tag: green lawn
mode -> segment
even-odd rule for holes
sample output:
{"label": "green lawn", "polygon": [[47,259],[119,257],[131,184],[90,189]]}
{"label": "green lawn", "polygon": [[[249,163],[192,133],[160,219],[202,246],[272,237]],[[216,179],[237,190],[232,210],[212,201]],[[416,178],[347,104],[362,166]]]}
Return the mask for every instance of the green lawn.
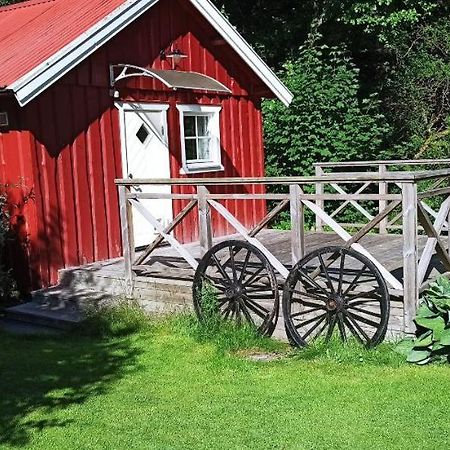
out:
{"label": "green lawn", "polygon": [[[341,349],[335,346],[328,350],[316,348],[277,362],[252,362],[225,352],[226,344],[201,341],[188,331],[183,321],[180,325],[163,323],[129,336],[104,339],[74,336],[55,338],[19,338],[2,335],[0,353],[0,448],[67,449],[312,449],[350,448],[355,449],[450,449],[450,370],[448,366],[416,367],[403,364],[400,357],[385,348],[371,353],[352,348]],[[270,347],[279,344],[264,343]]]}

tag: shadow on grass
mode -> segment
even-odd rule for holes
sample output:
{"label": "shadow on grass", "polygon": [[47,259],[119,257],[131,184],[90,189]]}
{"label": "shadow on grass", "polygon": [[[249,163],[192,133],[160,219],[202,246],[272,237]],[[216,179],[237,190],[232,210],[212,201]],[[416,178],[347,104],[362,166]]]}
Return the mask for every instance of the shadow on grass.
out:
{"label": "shadow on grass", "polygon": [[[142,351],[128,339],[95,340],[72,336],[65,336],[58,338],[19,338],[0,334],[0,445],[25,446],[30,442],[31,434],[52,427],[64,427],[74,421],[69,418],[58,418],[59,412],[72,405],[82,404],[92,397],[105,394],[113,383],[129,373],[138,369],[137,359]],[[37,411],[40,419],[34,419],[27,416]]]}

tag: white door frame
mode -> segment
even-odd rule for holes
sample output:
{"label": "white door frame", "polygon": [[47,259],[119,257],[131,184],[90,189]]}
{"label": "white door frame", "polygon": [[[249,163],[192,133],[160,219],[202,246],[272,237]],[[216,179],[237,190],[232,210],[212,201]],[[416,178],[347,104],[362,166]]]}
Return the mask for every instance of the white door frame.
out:
{"label": "white door frame", "polygon": [[[119,111],[119,118],[121,142],[121,148],[122,170],[124,179],[128,178],[130,169],[128,166],[128,143],[126,125],[127,121],[126,116],[127,113],[135,113],[151,129],[152,133],[167,150],[169,172],[168,176],[170,179],[170,152],[168,134],[168,122],[167,117],[170,104],[154,103],[126,102],[114,102]],[[162,130],[158,130],[150,121],[143,118],[140,112],[156,112],[161,114],[160,118],[161,122]],[[173,220],[173,202],[171,205],[171,215],[170,220]],[[148,243],[141,245],[148,245],[152,242],[149,239]],[[136,227],[134,232],[136,233]]]}
{"label": "white door frame", "polygon": [[[127,143],[125,125],[125,113],[130,112],[149,111],[156,112],[160,111],[162,115],[162,121],[164,128],[164,137],[166,141],[165,143],[169,149],[169,159],[170,157],[170,151],[168,139],[168,127],[167,112],[170,108],[170,104],[160,103],[125,102],[115,102],[114,105],[119,111],[120,136],[121,140],[121,150],[122,172],[122,176],[124,179],[128,178],[127,167]],[[160,133],[155,133],[156,137],[160,135]]]}

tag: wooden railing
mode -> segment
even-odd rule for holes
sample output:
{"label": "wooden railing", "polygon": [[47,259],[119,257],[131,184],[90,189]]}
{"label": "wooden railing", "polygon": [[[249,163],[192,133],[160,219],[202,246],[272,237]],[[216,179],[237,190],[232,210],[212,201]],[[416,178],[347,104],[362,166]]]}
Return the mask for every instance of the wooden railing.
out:
{"label": "wooden railing", "polygon": [[[392,160],[370,161],[344,162],[334,162],[318,163],[314,164],[316,177],[320,177],[327,173],[345,173],[359,171],[357,172],[378,173],[383,178],[386,173],[391,172],[405,171],[434,170],[437,168],[450,168],[450,159],[441,159],[433,160],[427,159],[425,160]],[[383,196],[393,191],[398,192],[399,190],[398,182],[390,182],[386,179],[380,180],[377,184],[377,191],[379,194],[378,207],[378,211],[382,211],[386,206],[386,201]],[[336,209],[331,212],[331,217],[336,217],[350,207],[361,214],[367,219],[373,218],[373,207],[371,211],[359,202],[355,201],[349,201],[342,204]],[[397,215],[383,219],[377,227],[380,234],[386,234],[397,231],[403,227],[399,222],[402,217],[402,213],[397,214]],[[358,185],[355,193],[367,192],[374,188],[374,183],[368,181],[360,186]],[[323,183],[316,183],[315,192],[320,195],[328,186]],[[328,187],[333,191],[342,193],[345,190],[337,183],[332,183]],[[423,207],[436,219],[437,212],[425,202],[422,202]],[[322,231],[324,223],[318,216],[316,222],[316,231]],[[446,179],[438,179],[435,188],[445,183]],[[344,225],[356,227],[361,226],[357,221],[353,223]],[[446,221],[443,228],[447,230],[448,225]],[[325,207],[324,203],[320,203],[318,206]]]}
{"label": "wooden railing", "polygon": [[[246,240],[260,249],[283,278],[287,277],[289,269],[256,237],[264,229],[285,210],[290,211],[292,263],[297,263],[305,254],[305,212],[316,216],[316,231],[330,231],[342,238],[343,246],[350,247],[365,255],[375,263],[393,292],[404,298],[405,330],[411,333],[414,329],[413,321],[418,305],[420,291],[428,282],[432,257],[436,253],[445,270],[450,271],[449,240],[448,225],[450,221],[450,188],[446,186],[450,176],[450,169],[407,171],[384,170],[389,166],[398,166],[400,162],[372,162],[364,164],[378,170],[327,173],[327,164],[316,165],[316,176],[306,177],[272,178],[240,178],[124,180],[116,180],[119,191],[126,278],[129,294],[133,291],[135,273],[144,266],[155,250],[163,242],[168,243],[195,270],[198,266],[198,261],[185,245],[178,240],[174,232],[188,215],[197,210],[199,227],[198,239],[203,253],[212,247],[213,237],[211,211],[214,210]],[[392,233],[394,223],[398,223],[403,237],[403,279],[396,277],[361,244],[362,238],[370,233]],[[265,200],[272,205],[270,211],[256,226],[249,230],[222,204],[223,200]],[[184,200],[187,204],[168,226],[164,227],[157,219],[154,211],[149,211],[140,201],[146,199],[161,199]],[[133,242],[133,213],[140,214],[156,229],[158,236],[141,254],[136,254]],[[195,189],[193,194],[139,192],[139,186],[188,186]],[[271,186],[277,186],[277,193],[220,193],[220,186],[235,186],[236,190],[262,185],[269,191]],[[357,225],[339,223],[338,216],[344,209],[352,207],[366,222]],[[427,237],[425,247],[419,259],[418,238],[421,234]],[[352,163],[352,167],[362,167],[361,163]],[[372,208],[365,206],[364,202],[371,202]],[[340,166],[343,170],[350,163],[345,163]],[[215,187],[215,193],[210,192],[211,185]],[[336,170],[337,165],[333,163],[332,168]],[[442,165],[450,163],[447,159]]]}

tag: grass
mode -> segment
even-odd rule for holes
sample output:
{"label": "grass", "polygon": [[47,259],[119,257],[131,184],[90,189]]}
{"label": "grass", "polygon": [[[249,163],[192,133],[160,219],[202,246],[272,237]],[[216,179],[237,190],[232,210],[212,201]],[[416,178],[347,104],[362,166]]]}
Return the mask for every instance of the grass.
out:
{"label": "grass", "polygon": [[[448,366],[417,367],[408,365],[386,345],[370,353],[351,343],[345,347],[335,341],[328,346],[320,343],[302,352],[293,351],[282,344],[256,337],[250,330],[237,331],[230,328],[218,334],[202,329],[188,316],[150,323],[137,312],[115,312],[108,320],[93,317],[89,327],[82,334],[53,338],[27,338],[2,335],[0,351],[0,448],[65,449],[262,449],[434,449],[450,447],[450,426],[448,418],[448,406],[450,402],[450,370]],[[240,356],[250,349],[284,353],[287,357],[275,362],[251,362]],[[101,333],[92,333],[96,319],[103,323]]]}

